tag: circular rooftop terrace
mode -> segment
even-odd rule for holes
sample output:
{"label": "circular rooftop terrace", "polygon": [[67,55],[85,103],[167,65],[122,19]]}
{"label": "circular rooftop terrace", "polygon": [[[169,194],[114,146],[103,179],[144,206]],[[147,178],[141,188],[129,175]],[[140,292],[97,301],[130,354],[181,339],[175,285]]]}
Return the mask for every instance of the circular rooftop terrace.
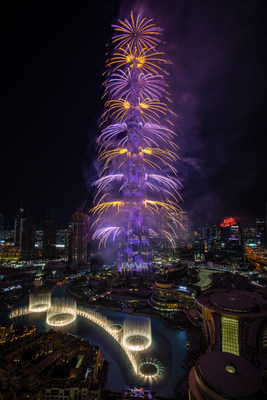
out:
{"label": "circular rooftop terrace", "polygon": [[173,280],[168,280],[160,279],[156,281],[156,286],[163,289],[169,289],[173,287],[175,283],[175,281]]}
{"label": "circular rooftop terrace", "polygon": [[255,307],[256,305],[256,301],[251,297],[238,293],[234,291],[231,291],[227,292],[219,292],[211,294],[209,298],[210,302],[221,309],[226,310],[237,312],[248,312],[252,311]]}
{"label": "circular rooftop terrace", "polygon": [[260,293],[249,291],[244,291],[232,289],[228,290],[219,288],[211,288],[200,293],[195,299],[196,304],[200,305],[203,310],[207,310],[221,314],[235,315],[237,319],[238,318],[246,318],[249,316],[256,318],[267,317],[267,301]]}
{"label": "circular rooftop terrace", "polygon": [[260,390],[262,385],[260,377],[256,368],[248,361],[236,355],[224,352],[210,352],[200,357],[197,368],[199,376],[203,379],[206,384],[216,392],[226,394],[232,398],[248,398],[257,394]]}

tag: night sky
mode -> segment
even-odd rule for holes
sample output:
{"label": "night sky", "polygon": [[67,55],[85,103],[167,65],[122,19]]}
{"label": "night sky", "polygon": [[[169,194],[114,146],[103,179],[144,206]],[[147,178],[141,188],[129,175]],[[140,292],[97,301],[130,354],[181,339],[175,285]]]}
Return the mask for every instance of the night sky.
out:
{"label": "night sky", "polygon": [[34,216],[39,225],[46,216],[53,216],[60,226],[66,226],[72,213],[88,199],[83,210],[89,211],[92,195],[89,183],[98,175],[94,160],[96,152],[95,139],[99,133],[98,124],[103,105],[101,98],[106,46],[112,34],[111,24],[119,17],[127,17],[131,9],[142,9],[146,16],[154,18],[156,24],[164,28],[165,52],[173,63],[170,67],[168,79],[173,99],[172,109],[177,115],[175,122],[181,161],[177,164],[183,187],[184,209],[189,211],[194,223],[219,222],[224,217],[236,215],[251,218],[264,215],[267,198],[267,129],[267,4],[266,0],[197,0],[139,1],[137,7],[134,1],[97,0],[92,8],[92,2],[70,1],[21,1],[5,2],[1,9],[4,32],[2,36],[2,116],[3,126],[1,138],[0,171],[1,187],[0,210],[4,215],[5,226],[12,225],[17,210],[22,205],[27,215]]}

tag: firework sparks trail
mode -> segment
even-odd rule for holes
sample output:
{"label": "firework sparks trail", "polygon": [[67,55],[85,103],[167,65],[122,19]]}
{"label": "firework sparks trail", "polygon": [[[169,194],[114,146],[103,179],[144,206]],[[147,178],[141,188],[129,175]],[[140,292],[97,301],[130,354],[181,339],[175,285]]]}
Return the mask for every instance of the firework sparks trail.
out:
{"label": "firework sparks trail", "polygon": [[108,126],[104,129],[103,130],[100,136],[98,137],[97,142],[98,143],[100,143],[102,141],[110,142],[111,141],[122,132],[127,130],[127,125],[124,123],[119,123],[117,124],[113,124]]}
{"label": "firework sparks trail", "polygon": [[95,239],[99,240],[99,249],[103,243],[104,247],[105,246],[108,239],[111,234],[114,242],[116,237],[119,232],[121,228],[116,226],[114,227],[110,227],[100,228],[95,231],[92,238]]}
{"label": "firework sparks trail", "polygon": [[114,29],[117,34],[113,36],[113,41],[116,45],[116,49],[119,46],[128,45],[128,44],[132,47],[136,45],[140,51],[144,48],[154,47],[162,41],[158,37],[163,29],[155,26],[152,19],[143,18],[142,19],[140,13],[137,17],[135,21],[134,19],[133,12],[131,12],[131,16],[130,22],[126,17],[124,21],[119,20],[120,25],[113,25]]}
{"label": "firework sparks trail", "polygon": [[[136,16],[131,12],[129,19],[120,20],[113,26],[115,33],[112,39],[115,48],[107,60],[104,86],[105,108],[101,118],[100,126],[102,130],[97,140],[99,147],[98,161],[102,169],[100,176],[94,183],[97,190],[94,206],[91,211],[95,220],[93,238],[99,241],[99,246],[106,246],[108,241],[118,242],[118,271],[142,271],[151,269],[152,254],[149,242],[152,238],[165,238],[174,249],[176,241],[175,223],[179,223],[181,185],[178,179],[176,167],[178,147],[174,140],[176,135],[172,128],[173,124],[170,119],[174,114],[168,106],[171,102],[165,77],[167,73],[164,68],[169,63],[164,53],[156,48],[162,44],[161,35],[162,29],[156,26],[151,19],[143,18],[140,14]],[[166,221],[163,228],[159,222],[163,217]]]}
{"label": "firework sparks trail", "polygon": [[166,73],[161,64],[169,64],[164,58],[165,53],[161,52],[155,52],[154,49],[147,48],[143,48],[139,53],[136,47],[133,51],[129,46],[125,49],[121,47],[114,54],[112,58],[108,60],[107,67],[112,69],[115,71],[124,67],[131,69],[137,69],[144,72],[159,75],[157,74]]}
{"label": "firework sparks trail", "polygon": [[[149,98],[159,99],[166,94],[166,83],[164,80],[162,75],[157,75],[140,73],[138,77],[138,83],[137,81],[139,91],[140,99],[143,100],[148,97]],[[109,93],[112,98],[123,98],[127,101],[131,94],[132,78],[131,71],[118,70],[118,72],[112,74],[110,78],[106,84],[106,90],[105,94]]]}

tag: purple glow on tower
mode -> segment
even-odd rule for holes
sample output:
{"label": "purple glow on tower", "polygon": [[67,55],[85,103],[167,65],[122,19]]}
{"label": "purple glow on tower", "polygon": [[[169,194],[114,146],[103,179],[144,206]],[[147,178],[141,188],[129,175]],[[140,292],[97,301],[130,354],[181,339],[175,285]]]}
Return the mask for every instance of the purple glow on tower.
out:
{"label": "purple glow on tower", "polygon": [[146,271],[150,269],[152,261],[150,238],[163,237],[175,246],[175,233],[168,222],[162,225],[162,220],[176,220],[180,210],[178,203],[180,184],[176,177],[177,173],[175,166],[178,147],[173,141],[175,134],[171,128],[173,124],[169,119],[173,114],[169,108],[169,95],[164,77],[166,73],[163,68],[168,63],[163,52],[157,51],[156,47],[162,43],[160,37],[162,29],[155,26],[153,21],[138,15],[135,20],[132,12],[130,19],[120,20],[114,27],[115,33],[112,39],[115,48],[107,61],[105,88],[106,101],[101,124],[102,131],[97,141],[100,147],[98,161],[102,168],[100,176],[94,184],[97,189],[94,206],[92,212],[95,218],[93,239],[99,239],[99,246],[104,245],[110,240],[118,242],[118,257],[117,262],[119,271]]}

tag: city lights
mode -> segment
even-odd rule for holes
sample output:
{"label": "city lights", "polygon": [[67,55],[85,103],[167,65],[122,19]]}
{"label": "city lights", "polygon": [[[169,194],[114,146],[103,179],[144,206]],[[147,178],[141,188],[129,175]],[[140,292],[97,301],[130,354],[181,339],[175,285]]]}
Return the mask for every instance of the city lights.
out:
{"label": "city lights", "polygon": [[[51,302],[46,314],[46,321],[48,325],[56,327],[66,326],[75,320],[78,315],[91,321],[103,329],[116,340],[126,355],[131,365],[134,372],[141,377],[147,379],[155,379],[159,377],[163,370],[161,364],[150,360],[144,360],[140,363],[139,354],[148,349],[152,342],[151,321],[149,317],[141,317],[127,318],[122,323],[114,322],[95,310],[82,306],[77,306],[74,300],[63,298],[50,298],[47,293],[46,301],[48,297]],[[34,312],[40,312],[44,311],[41,306],[37,308],[24,306],[13,309],[8,317],[13,318],[33,313]],[[42,304],[37,296],[31,298],[31,304]]]}

